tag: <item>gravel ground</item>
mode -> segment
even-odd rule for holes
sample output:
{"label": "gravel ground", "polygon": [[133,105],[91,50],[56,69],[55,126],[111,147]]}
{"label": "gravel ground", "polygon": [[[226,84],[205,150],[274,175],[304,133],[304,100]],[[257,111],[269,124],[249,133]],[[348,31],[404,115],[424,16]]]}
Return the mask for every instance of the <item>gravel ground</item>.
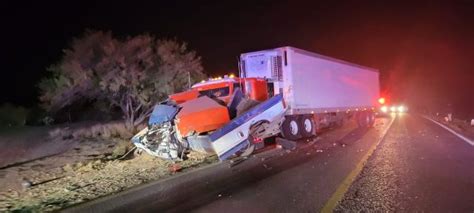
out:
{"label": "gravel ground", "polygon": [[109,141],[88,141],[80,143],[73,149],[65,153],[16,166],[0,170],[1,185],[0,190],[0,212],[22,211],[31,212],[38,212],[53,211],[100,197],[119,192],[137,185],[169,176],[181,171],[218,161],[217,158],[194,152],[189,153],[187,160],[175,163],[149,156],[145,154],[132,159],[124,160],[112,160],[112,156],[117,148],[117,142]]}

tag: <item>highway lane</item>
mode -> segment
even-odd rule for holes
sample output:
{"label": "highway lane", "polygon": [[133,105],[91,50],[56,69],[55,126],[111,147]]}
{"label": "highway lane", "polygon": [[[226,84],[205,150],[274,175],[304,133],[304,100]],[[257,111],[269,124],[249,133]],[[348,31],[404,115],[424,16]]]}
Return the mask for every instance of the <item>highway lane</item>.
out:
{"label": "highway lane", "polygon": [[355,211],[363,211],[368,212],[372,211],[431,212],[474,212],[474,147],[437,125],[419,116],[402,115],[398,117],[385,139],[374,153],[359,176],[349,189],[336,211],[340,212]]}
{"label": "highway lane", "polygon": [[[295,164],[276,174],[263,179],[257,179],[252,182],[230,190],[222,191],[214,200],[209,203],[194,209],[197,212],[309,212],[315,212],[323,208],[326,203],[346,177],[361,161],[370,149],[375,146],[377,142],[381,140],[392,119],[390,118],[381,118],[377,120],[376,127],[368,130],[357,129],[354,124],[346,125],[345,130],[335,130],[320,136],[320,140],[315,143],[317,148],[308,150],[312,156],[304,162],[299,164]],[[288,160],[284,159],[282,161],[274,162],[271,166],[275,166]]]}
{"label": "highway lane", "polygon": [[348,144],[345,149],[338,149],[328,150],[326,155],[316,156],[303,164],[297,165],[282,172],[238,189],[224,192],[212,202],[196,209],[197,212],[319,212],[333,200],[339,201],[335,209],[328,208],[337,212],[409,211],[444,212],[474,212],[474,148],[447,131],[433,123],[419,116],[406,114],[401,114],[396,117],[392,126],[385,137],[374,151],[363,168],[350,184],[347,193],[336,192],[347,179],[347,177],[370,147],[380,136],[381,129],[369,130],[359,140],[342,142]]}

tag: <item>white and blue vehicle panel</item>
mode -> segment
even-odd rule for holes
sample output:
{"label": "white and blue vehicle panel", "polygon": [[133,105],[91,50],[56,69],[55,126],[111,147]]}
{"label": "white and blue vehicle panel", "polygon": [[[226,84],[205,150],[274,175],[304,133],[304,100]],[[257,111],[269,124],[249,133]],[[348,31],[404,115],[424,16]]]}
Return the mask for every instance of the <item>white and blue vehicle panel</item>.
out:
{"label": "white and blue vehicle panel", "polygon": [[283,103],[283,99],[281,95],[277,95],[258,105],[236,118],[234,119],[223,127],[215,131],[209,136],[214,150],[221,161],[225,160],[245,148],[249,143],[248,139],[250,132],[250,127],[257,122],[264,121],[272,122],[276,119],[280,119],[286,111]]}

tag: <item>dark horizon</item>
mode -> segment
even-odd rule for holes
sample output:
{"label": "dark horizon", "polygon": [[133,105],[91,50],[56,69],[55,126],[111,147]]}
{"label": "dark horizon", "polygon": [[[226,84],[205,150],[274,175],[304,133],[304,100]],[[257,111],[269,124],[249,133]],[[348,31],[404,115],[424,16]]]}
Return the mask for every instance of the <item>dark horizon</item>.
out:
{"label": "dark horizon", "polygon": [[1,103],[9,102],[20,105],[30,106],[36,104],[38,91],[35,86],[40,78],[45,75],[45,68],[61,59],[61,49],[67,48],[72,38],[79,36],[87,29],[110,31],[116,36],[123,37],[146,33],[187,42],[202,58],[205,72],[212,76],[237,72],[237,57],[243,52],[286,46],[293,46],[343,60],[379,69],[381,74],[382,94],[396,101],[429,106],[451,104],[472,115],[474,107],[472,97],[474,77],[471,60],[474,56],[474,1],[394,2],[365,1],[361,3],[352,1],[332,3],[323,2],[249,1],[230,2],[196,1],[190,2],[167,2],[133,2],[120,4],[115,2],[85,3],[6,3],[2,19],[4,30],[1,37],[4,44],[0,53],[4,76],[1,83]]}

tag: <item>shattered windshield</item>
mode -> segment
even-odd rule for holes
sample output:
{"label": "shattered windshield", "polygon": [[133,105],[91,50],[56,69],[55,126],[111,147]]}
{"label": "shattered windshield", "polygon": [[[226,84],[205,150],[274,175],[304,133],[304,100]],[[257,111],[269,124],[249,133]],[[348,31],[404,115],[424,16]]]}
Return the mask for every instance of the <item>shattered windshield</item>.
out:
{"label": "shattered windshield", "polygon": [[225,87],[221,88],[218,88],[206,90],[199,91],[199,92],[201,95],[205,95],[211,97],[223,97],[228,96],[230,92],[229,87]]}

